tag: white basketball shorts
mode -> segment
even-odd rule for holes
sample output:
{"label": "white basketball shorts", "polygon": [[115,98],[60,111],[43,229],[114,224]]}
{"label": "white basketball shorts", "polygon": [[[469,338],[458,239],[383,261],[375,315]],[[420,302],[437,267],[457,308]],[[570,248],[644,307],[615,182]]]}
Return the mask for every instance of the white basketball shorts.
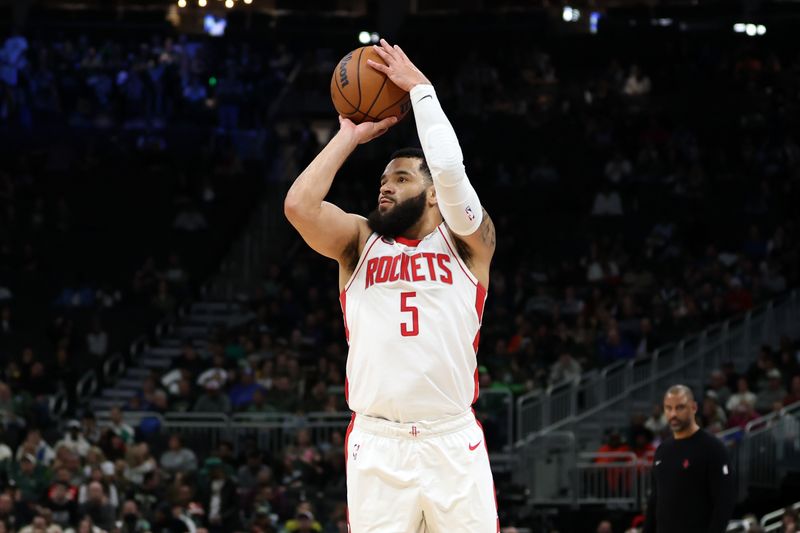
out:
{"label": "white basketball shorts", "polygon": [[345,442],[349,531],[353,533],[497,533],[500,529],[493,480],[483,431],[471,410],[463,414],[434,422],[397,423],[363,415],[353,415]]}

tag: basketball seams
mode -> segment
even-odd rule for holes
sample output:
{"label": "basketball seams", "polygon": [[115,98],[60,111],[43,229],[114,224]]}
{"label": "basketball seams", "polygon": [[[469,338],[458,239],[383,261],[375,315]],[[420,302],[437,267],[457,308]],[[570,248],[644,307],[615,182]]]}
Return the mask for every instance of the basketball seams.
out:
{"label": "basketball seams", "polygon": [[[356,71],[358,94],[358,104],[355,108],[360,110],[361,102],[362,98],[361,81],[360,75],[361,71],[361,61],[364,51],[366,47],[359,48],[359,55],[358,59],[355,63],[356,67]],[[363,114],[366,116],[366,113]]]}
{"label": "basketball seams", "polygon": [[[377,113],[376,112],[376,117],[380,117],[383,113],[396,106],[405,100],[410,99],[410,94],[406,93],[394,102],[384,108]],[[398,115],[398,118],[402,118],[405,114],[401,115]]]}
{"label": "basketball seams", "polygon": [[[347,89],[340,84],[340,78],[337,74],[340,69],[338,65],[332,77],[331,95],[334,100],[334,106],[339,114],[357,123],[365,121],[377,122],[386,117],[382,116],[394,108],[396,108],[394,113],[399,119],[406,114],[400,114],[401,109],[396,107],[403,104],[408,101],[409,95],[405,91],[401,97],[387,106],[384,102],[389,98],[382,98],[387,90],[386,96],[392,97],[396,91],[388,77],[383,74],[380,79],[380,83],[371,102],[366,110],[361,110],[361,104],[368,104],[364,99],[365,94],[362,82],[368,85],[369,93],[372,93],[379,80],[373,76],[367,76],[362,81],[361,68],[370,68],[365,61],[370,58],[370,54],[364,55],[365,50],[370,53],[369,47],[363,47],[352,52],[352,59],[347,67],[350,79],[356,82],[348,84],[351,89]],[[355,96],[354,89],[358,91],[357,104],[355,104],[349,99],[349,95]],[[351,108],[343,112],[341,108],[345,106]],[[354,65],[357,72],[351,71]],[[381,112],[373,112],[377,108]],[[337,86],[335,91],[333,85]]]}
{"label": "basketball seams", "polygon": [[334,84],[339,92],[344,101],[349,105],[354,108],[355,111],[352,114],[358,111],[358,110],[357,106],[354,106],[347,98],[343,91],[335,74],[334,75]]}
{"label": "basketball seams", "polygon": [[372,109],[377,102],[388,80],[388,76],[384,76],[380,87],[376,93],[375,97],[369,107],[369,108],[364,112],[366,116]]}

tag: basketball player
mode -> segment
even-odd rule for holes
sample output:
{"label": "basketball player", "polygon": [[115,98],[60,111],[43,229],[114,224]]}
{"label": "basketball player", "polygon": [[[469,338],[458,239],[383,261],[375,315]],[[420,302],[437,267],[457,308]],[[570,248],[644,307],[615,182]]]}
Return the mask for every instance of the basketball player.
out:
{"label": "basketball player", "polygon": [[315,251],[338,262],[340,296],[349,348],[345,383],[347,403],[354,414],[346,438],[349,522],[352,533],[456,532],[487,533],[499,531],[494,487],[483,433],[470,407],[478,397],[476,352],[491,260],[495,247],[495,230],[465,172],[460,145],[430,83],[401,50],[383,40],[375,47],[386,64],[368,63],[410,94],[422,150],[406,149],[394,154],[381,176],[377,207],[367,218],[347,213],[324,201],[337,171],[356,147],[386,132],[397,119],[356,125],[340,116],[340,130],[296,180],[284,200],[286,217]]}

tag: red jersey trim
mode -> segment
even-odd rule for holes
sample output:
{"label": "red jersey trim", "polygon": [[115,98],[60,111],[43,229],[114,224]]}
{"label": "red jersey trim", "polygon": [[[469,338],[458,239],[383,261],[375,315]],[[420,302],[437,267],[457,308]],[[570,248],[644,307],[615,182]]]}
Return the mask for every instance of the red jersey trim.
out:
{"label": "red jersey trim", "polygon": [[[497,498],[497,493],[495,484],[493,479],[492,481],[492,490],[494,497],[496,511],[498,514],[496,526],[496,532],[500,533],[501,529],[500,527],[499,512],[499,508]],[[488,458],[489,457],[488,446],[486,443],[485,432],[481,423],[476,416],[475,418],[476,422],[480,429],[483,435],[483,440],[484,448],[486,452]],[[473,413],[474,415],[474,408]]]}
{"label": "red jersey trim", "polygon": [[462,260],[460,256],[454,251],[454,247],[450,243],[444,232],[442,231],[441,226],[438,226],[437,229],[442,236],[452,256],[454,256],[462,271],[473,284],[477,286],[480,284],[473,274],[467,269]]}
{"label": "red jersey trim", "polygon": [[418,246],[421,241],[422,243],[422,239],[410,239],[402,237],[396,237],[394,240],[398,243],[408,246],[414,247]]}
{"label": "red jersey trim", "polygon": [[[347,466],[349,453],[349,439],[353,429],[356,416],[354,412],[351,415],[351,420],[347,428],[345,437],[344,442],[344,452],[345,466]],[[350,508],[346,507],[346,520],[348,528],[348,531],[350,531],[349,513],[349,509]],[[345,468],[345,475],[347,475],[347,468]]]}
{"label": "red jersey trim", "polygon": [[342,291],[340,295],[340,303],[343,316],[346,340],[349,346],[349,329],[347,321],[346,310],[346,291]]}
{"label": "red jersey trim", "polygon": [[[346,292],[354,281],[360,269],[363,265],[373,245],[381,238],[374,233],[370,235],[370,239],[374,234],[376,237],[368,247],[365,243],[365,247],[360,258],[356,268],[342,291],[342,293]],[[367,242],[369,244],[369,237]]]}

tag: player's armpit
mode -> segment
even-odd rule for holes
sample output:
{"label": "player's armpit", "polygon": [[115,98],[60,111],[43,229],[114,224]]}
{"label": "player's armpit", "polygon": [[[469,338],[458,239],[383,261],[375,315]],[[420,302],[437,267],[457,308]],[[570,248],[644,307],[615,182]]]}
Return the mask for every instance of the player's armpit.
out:
{"label": "player's armpit", "polygon": [[335,205],[328,202],[322,201],[318,209],[311,209],[294,206],[288,200],[284,207],[286,217],[299,233],[310,247],[320,254],[335,260],[347,266],[353,258],[347,257],[353,253],[353,244],[355,243],[356,257],[360,249],[362,238],[368,232],[366,218],[353,214],[347,213]]}
{"label": "player's armpit", "polygon": [[489,261],[493,255],[496,247],[496,237],[495,226],[486,209],[483,209],[483,217],[480,225],[476,231],[469,235],[465,236],[458,236],[458,239],[462,241],[469,249],[470,255],[473,260],[484,261]]}

